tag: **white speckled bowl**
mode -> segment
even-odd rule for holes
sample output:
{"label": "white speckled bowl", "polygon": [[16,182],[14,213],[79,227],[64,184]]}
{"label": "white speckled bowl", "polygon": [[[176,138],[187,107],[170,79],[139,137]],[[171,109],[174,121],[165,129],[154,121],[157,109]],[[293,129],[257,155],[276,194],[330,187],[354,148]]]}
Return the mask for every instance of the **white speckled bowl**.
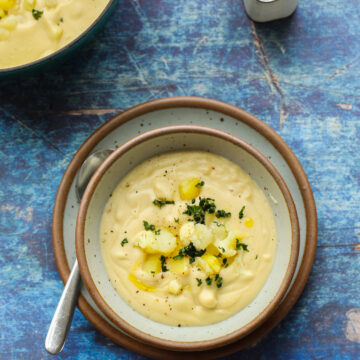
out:
{"label": "white speckled bowl", "polygon": [[[161,128],[147,132],[132,139],[122,145],[109,156],[93,176],[85,192],[80,205],[76,228],[76,251],[82,277],[91,296],[103,313],[117,326],[128,334],[144,342],[169,350],[198,351],[223,346],[244,337],[264,322],[275,310],[289,287],[297,262],[299,247],[299,228],[296,210],[290,193],[285,183],[276,169],[261,153],[243,140],[216,129],[191,125],[181,125]],[[159,154],[175,150],[184,150],[184,144],[186,149],[205,150],[225,157],[237,164],[255,180],[268,199],[274,213],[278,238],[278,244],[273,268],[264,286],[255,299],[241,311],[226,320],[214,324],[203,326],[180,327],[165,325],[151,320],[133,310],[121,297],[113,287],[108,278],[102,259],[99,237],[99,232],[102,213],[107,200],[122,178],[133,168],[148,158]]]}

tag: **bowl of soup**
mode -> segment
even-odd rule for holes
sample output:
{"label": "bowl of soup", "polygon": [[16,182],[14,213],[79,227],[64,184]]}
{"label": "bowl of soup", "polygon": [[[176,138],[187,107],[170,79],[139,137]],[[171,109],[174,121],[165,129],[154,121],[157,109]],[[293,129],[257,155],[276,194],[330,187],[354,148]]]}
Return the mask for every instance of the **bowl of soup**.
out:
{"label": "bowl of soup", "polygon": [[91,38],[104,23],[116,4],[117,0],[99,0],[95,1],[75,0],[62,1],[58,0],[0,0],[0,55],[0,78],[18,75],[54,64],[64,59],[87,40]]}
{"label": "bowl of soup", "polygon": [[295,270],[299,247],[299,228],[296,210],[289,190],[278,172],[268,159],[248,143],[230,134],[212,128],[190,125],[177,125],[152,130],[133,138],[116,149],[102,164],[91,179],[81,202],[76,227],[76,251],[82,278],[94,302],[114,324],[131,336],[149,344],[171,350],[205,350],[231,343],[245,336],[263,323],[279,305],[289,286]]}

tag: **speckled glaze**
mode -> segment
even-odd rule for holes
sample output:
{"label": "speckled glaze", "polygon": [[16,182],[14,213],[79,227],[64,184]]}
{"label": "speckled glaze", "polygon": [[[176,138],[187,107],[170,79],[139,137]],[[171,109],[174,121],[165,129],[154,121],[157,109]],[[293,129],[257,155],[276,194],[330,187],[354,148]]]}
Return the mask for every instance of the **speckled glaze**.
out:
{"label": "speckled glaze", "polygon": [[[229,344],[247,335],[266,321],[278,306],[289,286],[297,264],[299,245],[299,227],[295,204],[285,183],[276,169],[261,153],[244,141],[227,133],[211,128],[192,125],[180,125],[163,127],[139,135],[120,146],[108,157],[95,173],[90,181],[81,201],[76,228],[76,252],[83,281],[96,304],[109,319],[127,333],[141,341],[170,350],[183,351],[194,351],[207,350]],[[223,321],[205,326],[181,327],[165,325],[149,319],[133,310],[114,288],[110,282],[102,258],[99,235],[100,223],[104,208],[111,194],[124,176],[132,169],[150,157],[185,148],[212,152],[227,158],[240,166],[255,181],[265,194],[274,214],[277,234],[277,246],[273,268],[266,282],[254,300],[240,312]],[[190,112],[185,117],[179,109],[174,108],[167,111],[177,111],[183,122],[187,124],[194,115]]]}

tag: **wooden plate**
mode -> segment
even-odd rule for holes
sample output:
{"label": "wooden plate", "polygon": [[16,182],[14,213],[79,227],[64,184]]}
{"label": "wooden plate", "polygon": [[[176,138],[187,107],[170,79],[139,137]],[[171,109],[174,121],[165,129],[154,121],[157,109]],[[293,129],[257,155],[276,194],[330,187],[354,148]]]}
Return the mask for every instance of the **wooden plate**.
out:
{"label": "wooden plate", "polygon": [[[61,278],[65,283],[70,273],[70,268],[75,260],[75,223],[79,206],[74,191],[74,179],[82,163],[90,153],[98,149],[113,148],[138,134],[148,130],[167,125],[182,124],[191,124],[211,126],[235,135],[245,140],[267,156],[283,177],[289,188],[294,200],[298,213],[300,229],[300,253],[295,276],[291,285],[280,306],[264,324],[245,338],[220,348],[199,352],[186,352],[186,358],[208,359],[225,356],[255,344],[281,321],[293,306],[303,290],[313,263],[316,248],[317,224],[316,208],[310,185],[300,163],[289,147],[277,133],[259,119],[236,107],[216,100],[194,97],[175,97],[155,100],[135,106],[115,116],[94,132],[84,143],[76,153],[65,172],[57,193],[53,214],[53,243],[55,258]],[[89,321],[99,330],[118,344],[131,350],[147,356],[164,359],[183,359],[184,353],[165,350],[142,343],[128,336],[108,320],[97,307],[83,286],[78,305],[80,310]]]}

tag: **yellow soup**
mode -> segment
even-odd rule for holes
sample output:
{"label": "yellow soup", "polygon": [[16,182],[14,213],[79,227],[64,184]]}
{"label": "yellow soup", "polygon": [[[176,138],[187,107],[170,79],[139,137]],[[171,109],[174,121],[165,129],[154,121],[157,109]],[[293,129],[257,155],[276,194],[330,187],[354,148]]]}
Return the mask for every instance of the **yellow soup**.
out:
{"label": "yellow soup", "polygon": [[182,326],[205,325],[223,320],[238,312],[252,301],[262,288],[271,271],[276,250],[276,232],[273,214],[267,199],[254,181],[239,167],[225,158],[201,151],[185,151],[165,154],[151,158],[133,169],[119,184],[108,201],[103,213],[100,234],[103,260],[113,286],[134,309],[153,320],[166,324]]}
{"label": "yellow soup", "polygon": [[63,47],[77,37],[89,27],[97,18],[105,8],[109,0],[0,0],[0,69],[3,69],[25,64],[39,59],[52,53]]}

